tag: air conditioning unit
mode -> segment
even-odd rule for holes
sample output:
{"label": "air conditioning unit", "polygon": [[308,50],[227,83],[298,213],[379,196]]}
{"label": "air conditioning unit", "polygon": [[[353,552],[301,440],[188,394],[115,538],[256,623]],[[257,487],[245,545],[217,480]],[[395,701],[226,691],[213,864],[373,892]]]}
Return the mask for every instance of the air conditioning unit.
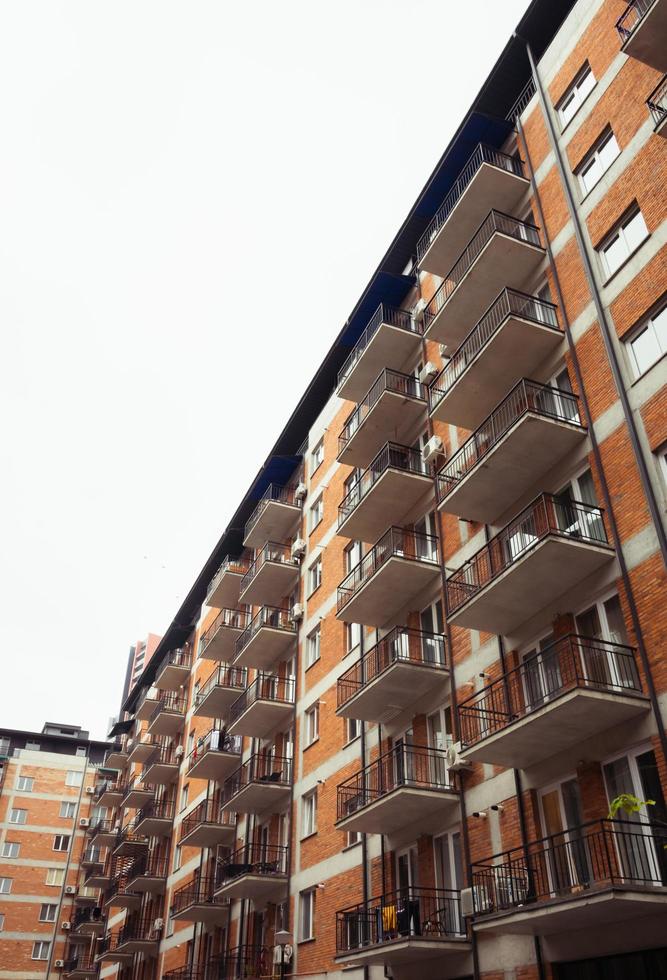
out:
{"label": "air conditioning unit", "polygon": [[474,913],[474,904],[473,891],[472,887],[462,888],[460,893],[461,913],[463,917],[471,917]]}
{"label": "air conditioning unit", "polygon": [[90,826],[90,819],[88,818],[81,818],[79,822],[79,826],[82,828],[86,828]]}
{"label": "air conditioning unit", "polygon": [[471,763],[463,758],[461,754],[461,743],[457,742],[446,749],[446,764],[448,769],[454,772],[471,769]]}
{"label": "air conditioning unit", "polygon": [[297,559],[303,557],[306,551],[306,541],[301,538],[297,538],[293,543],[291,547],[291,555],[293,559]]}
{"label": "air conditioning unit", "polygon": [[66,885],[64,891],[65,895],[76,895],[77,893],[77,887],[73,885]]}
{"label": "air conditioning unit", "polygon": [[289,616],[290,621],[296,622],[300,621],[303,617],[304,613],[303,605],[300,603],[295,603],[292,607],[290,611]]}
{"label": "air conditioning unit", "polygon": [[422,449],[422,461],[425,463],[431,463],[437,456],[443,452],[443,446],[442,439],[436,435],[429,439]]}
{"label": "air conditioning unit", "polygon": [[153,927],[153,932],[159,932],[163,929],[164,925],[164,918],[159,917],[154,920]]}
{"label": "air conditioning unit", "polygon": [[294,496],[296,501],[302,501],[307,495],[307,486],[302,481],[296,487]]}
{"label": "air conditioning unit", "polygon": [[54,967],[57,969],[63,969],[65,965],[65,961],[61,959],[57,959],[54,963]]}
{"label": "air conditioning unit", "polygon": [[87,786],[85,789],[86,794],[89,795],[93,795],[95,791],[94,787],[92,786]]}
{"label": "air conditioning unit", "polygon": [[429,360],[422,368],[419,373],[419,381],[423,384],[428,385],[438,375],[438,368]]}
{"label": "air conditioning unit", "polygon": [[178,745],[175,750],[174,755],[176,759],[180,759],[183,757],[184,753],[184,749],[182,745]]}
{"label": "air conditioning unit", "polygon": [[67,931],[71,930],[72,926],[71,922],[69,921],[63,921],[61,924],[61,930],[63,931]]}

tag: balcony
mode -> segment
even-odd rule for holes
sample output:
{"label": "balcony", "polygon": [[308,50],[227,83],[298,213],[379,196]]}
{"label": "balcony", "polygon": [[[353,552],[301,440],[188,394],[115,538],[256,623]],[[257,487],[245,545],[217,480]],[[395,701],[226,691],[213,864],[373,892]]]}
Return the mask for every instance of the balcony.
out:
{"label": "balcony", "polygon": [[[403,520],[412,512],[419,501],[433,493],[433,481],[429,467],[422,459],[421,451],[393,443],[387,443],[353,485],[338,507],[338,533],[348,538],[367,542],[376,540],[386,528]],[[425,503],[423,510],[429,509],[429,505]]]}
{"label": "balcony", "polygon": [[143,783],[137,775],[125,788],[122,804],[125,808],[139,809],[145,806],[155,798],[155,789]]}
{"label": "balcony", "polygon": [[418,433],[417,429],[424,424],[427,396],[425,387],[415,377],[392,370],[384,369],[346,420],[338,439],[338,460],[342,463],[366,467],[385,444],[388,438],[397,443],[412,442]]}
{"label": "balcony", "polygon": [[252,619],[248,627],[237,641],[234,663],[246,667],[265,669],[272,666],[279,660],[285,659],[289,650],[295,643],[297,632],[297,626],[288,609],[269,606],[263,606]]}
{"label": "balcony", "polygon": [[172,737],[182,730],[185,720],[186,698],[178,695],[174,692],[164,693],[155,706],[148,724],[148,733],[154,736],[168,736]]}
{"label": "balcony", "polygon": [[67,950],[63,972],[63,976],[77,980],[80,978],[94,978],[99,976],[100,967],[88,949],[77,944],[72,944]]}
{"label": "balcony", "polygon": [[281,845],[249,844],[233,853],[230,857],[218,864],[215,883],[216,895],[227,898],[243,898],[252,899],[257,903],[275,900],[281,896],[287,885],[288,848]]}
{"label": "balcony", "polygon": [[128,952],[132,954],[141,954],[152,957],[157,956],[159,938],[159,934],[154,927],[155,919],[148,916],[144,918],[127,921],[118,932],[117,948],[119,952]]}
{"label": "balcony", "polygon": [[637,718],[648,710],[649,702],[642,692],[633,648],[591,637],[568,634],[463,701],[458,708],[461,738],[466,759],[524,769],[569,748],[580,752],[581,745],[596,734],[633,718]]}
{"label": "balcony", "polygon": [[216,668],[196,694],[193,707],[193,715],[214,719],[226,717],[228,711],[231,705],[243,691],[247,684],[247,672],[245,668],[222,665]]}
{"label": "balcony", "polygon": [[568,391],[522,379],[437,473],[438,509],[475,522],[492,524],[524,494],[536,486],[550,469],[580,444],[587,432],[580,420],[578,397]]}
{"label": "balcony", "polygon": [[152,800],[137,812],[135,819],[135,826],[137,833],[141,833],[149,837],[170,836],[172,829],[175,813],[175,805],[173,801],[161,800]]}
{"label": "balcony", "polygon": [[118,826],[115,821],[107,818],[98,818],[96,822],[90,826],[88,832],[92,848],[98,849],[111,846],[115,843],[118,832]]}
{"label": "balcony", "polygon": [[262,604],[274,605],[282,601],[284,597],[290,594],[297,584],[299,576],[299,561],[292,557],[290,546],[269,541],[261,549],[242,580],[239,599],[245,604],[255,605]]}
{"label": "balcony", "polygon": [[250,621],[250,611],[224,608],[200,638],[199,647],[199,654],[200,658],[222,662],[229,662],[233,657],[237,640]]}
{"label": "balcony", "polygon": [[142,721],[146,721],[150,720],[154,710],[160,699],[160,693],[156,687],[151,687],[144,693],[139,702],[135,711],[135,718]]}
{"label": "balcony", "polygon": [[141,893],[129,889],[129,872],[132,866],[132,860],[126,860],[120,868],[119,873],[111,880],[104,897],[105,909],[120,908],[127,910],[135,910],[140,907],[142,899]]}
{"label": "balcony", "polygon": [[78,907],[88,907],[97,905],[99,896],[99,889],[83,886],[77,888],[77,892],[73,899],[74,904]]}
{"label": "balcony", "polygon": [[447,771],[444,751],[416,745],[401,745],[380,756],[337,787],[337,830],[390,834],[409,826],[415,835],[436,833],[443,825],[443,821],[458,808],[459,798]]}
{"label": "balcony", "polygon": [[113,852],[114,857],[124,856],[127,857],[134,857],[146,853],[148,848],[149,841],[147,837],[141,834],[137,833],[136,834],[134,820],[119,833]]}
{"label": "balcony", "polygon": [[224,780],[239,764],[242,745],[239,738],[218,729],[213,729],[200,739],[188,758],[187,772],[188,778],[195,778],[220,781]]}
{"label": "balcony", "polygon": [[[247,945],[233,947],[218,955],[211,958],[210,963],[214,973],[205,977],[199,976],[192,978],[192,980],[237,980],[241,978],[249,980],[260,980],[272,974],[272,967],[273,947]],[[191,980],[188,975],[182,980]],[[181,980],[179,976],[173,980]]]}
{"label": "balcony", "polygon": [[245,762],[226,780],[223,790],[222,808],[237,813],[246,814],[279,813],[289,804],[292,781],[292,760],[285,757],[268,756],[260,753],[255,753]]}
{"label": "balcony", "polygon": [[117,744],[106,754],[104,765],[107,768],[118,770],[124,769],[128,760],[128,753],[125,745],[121,744]]}
{"label": "balcony", "polygon": [[472,430],[491,412],[518,377],[528,376],[562,343],[563,335],[559,327],[555,305],[514,290],[504,289],[454,353],[429,389],[430,412],[433,419]]}
{"label": "balcony", "polygon": [[209,584],[206,599],[206,603],[210,608],[221,609],[228,607],[233,608],[238,603],[240,583],[249,566],[249,560],[245,556],[237,557],[226,556],[217,572]]}
{"label": "balcony", "polygon": [[[152,754],[156,745],[159,744],[158,741],[144,732],[140,734],[134,739],[128,740],[128,763],[131,765],[144,764]],[[153,701],[153,710],[157,701]]]}
{"label": "balcony", "polygon": [[535,226],[493,209],[484,220],[456,263],[451,269],[425,309],[425,335],[428,340],[442,342],[454,351],[504,287],[522,290],[544,262],[545,252],[540,243],[539,231]]}
{"label": "balcony", "polygon": [[631,0],[624,13],[619,19],[616,25],[622,44],[621,50],[625,54],[663,72],[667,71],[667,46],[664,41],[667,36],[667,4],[662,0]]}
{"label": "balcony", "polygon": [[196,875],[194,879],[173,893],[170,913],[172,920],[202,923],[209,927],[220,926],[226,922],[229,914],[229,900],[214,894],[215,881],[213,877],[200,877]]}
{"label": "balcony", "polygon": [[72,930],[81,936],[99,936],[104,933],[106,924],[106,915],[103,908],[97,906],[93,907],[81,908],[76,910],[72,920],[71,919]]}
{"label": "balcony", "polygon": [[168,862],[166,858],[160,858],[148,854],[135,859],[128,873],[127,887],[130,891],[141,893],[163,894],[165,890],[168,871]]}
{"label": "balcony", "polygon": [[344,673],[337,681],[337,716],[377,723],[385,723],[408,708],[429,691],[434,691],[440,685],[443,689],[450,678],[445,636],[407,628],[396,628],[367,651],[362,658]]}
{"label": "balcony", "polygon": [[385,964],[399,970],[411,970],[410,976],[458,976],[472,972],[468,961],[470,952],[465,921],[461,913],[460,892],[435,888],[407,887],[336,912],[336,961],[360,967],[376,964]]}
{"label": "balcony", "polygon": [[633,917],[642,918],[642,925],[650,915],[660,916],[655,945],[664,939],[664,923],[667,910],[667,862],[665,858],[667,832],[647,823],[602,819],[528,843],[527,848],[516,848],[471,865],[475,931],[490,930],[498,934],[546,935],[603,926],[631,929]]}
{"label": "balcony", "polygon": [[89,847],[84,853],[80,863],[81,867],[84,871],[84,883],[87,888],[92,888],[96,889],[106,887],[110,880],[110,859],[107,851],[107,855],[103,858],[101,849]]}
{"label": "balcony", "polygon": [[663,138],[667,138],[667,75],[665,75],[651,94],[647,100],[647,105],[655,126],[654,132]]}
{"label": "balcony", "polygon": [[192,663],[192,650],[188,647],[184,647],[169,652],[158,671],[155,684],[160,690],[169,691],[178,691],[184,687],[188,679]]}
{"label": "balcony", "polygon": [[184,846],[206,848],[231,845],[234,841],[236,829],[236,815],[222,810],[221,805],[210,800],[205,800],[186,816],[180,826],[180,832],[179,845]]}
{"label": "balcony", "polygon": [[267,541],[282,541],[293,536],[297,532],[301,518],[301,506],[295,494],[296,487],[271,484],[265,491],[247,522],[244,531],[244,547],[258,549]]}
{"label": "balcony", "polygon": [[280,726],[289,724],[293,715],[295,699],[295,682],[293,678],[283,678],[259,671],[253,681],[246,690],[231,706],[229,714],[229,732],[237,736],[251,736],[259,738],[266,738]]}
{"label": "balcony", "polygon": [[97,943],[95,960],[98,964],[106,962],[125,963],[130,963],[132,959],[132,953],[127,950],[121,949],[119,945],[120,930],[102,937]]}
{"label": "balcony", "polygon": [[154,747],[153,753],[147,760],[140,777],[141,781],[148,786],[165,785],[170,785],[176,781],[178,777],[180,762],[183,752],[182,747],[172,744],[159,744]]}
{"label": "balcony", "polygon": [[337,618],[342,621],[380,627],[388,625],[425,591],[437,583],[441,575],[436,537],[392,526],[339,585],[337,593]]}
{"label": "balcony", "polygon": [[555,614],[558,598],[613,559],[614,552],[607,540],[602,511],[596,507],[561,496],[542,494],[446,580],[450,624],[505,635],[546,608]]}
{"label": "balcony", "polygon": [[123,790],[119,782],[106,779],[96,785],[94,795],[95,802],[100,806],[112,809],[121,803],[123,795]]}
{"label": "balcony", "polygon": [[338,374],[337,395],[341,398],[357,402],[362,398],[384,367],[400,370],[409,358],[420,350],[422,326],[408,311],[380,304]]}

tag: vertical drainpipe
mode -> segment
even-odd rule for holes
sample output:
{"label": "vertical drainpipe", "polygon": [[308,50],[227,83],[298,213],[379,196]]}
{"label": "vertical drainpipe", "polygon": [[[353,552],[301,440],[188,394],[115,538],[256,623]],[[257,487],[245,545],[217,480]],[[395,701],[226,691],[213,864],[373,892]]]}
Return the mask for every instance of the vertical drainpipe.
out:
{"label": "vertical drainpipe", "polygon": [[[369,900],[368,876],[368,854],[367,835],[362,833],[361,845],[362,847],[362,899],[365,909]],[[366,722],[362,720],[361,725],[360,747],[362,772],[364,771],[367,763],[366,726]],[[360,648],[359,659],[361,663],[362,679],[364,670],[363,665],[363,660],[365,648],[365,627],[360,623],[359,648]],[[369,976],[369,969],[366,963],[363,968],[363,974],[364,980],[368,980]]]}

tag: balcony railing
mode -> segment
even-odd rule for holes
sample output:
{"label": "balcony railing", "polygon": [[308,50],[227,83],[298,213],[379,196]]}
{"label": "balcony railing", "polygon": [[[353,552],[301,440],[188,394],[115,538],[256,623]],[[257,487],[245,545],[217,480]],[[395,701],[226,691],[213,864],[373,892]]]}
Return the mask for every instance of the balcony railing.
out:
{"label": "balcony railing", "polygon": [[98,800],[107,792],[117,793],[121,791],[120,782],[106,779],[95,785],[94,795],[94,799]]}
{"label": "balcony railing", "polygon": [[122,946],[126,943],[136,941],[157,942],[160,934],[155,928],[155,918],[150,915],[145,915],[135,918],[130,918],[120,929],[118,935],[118,947]]}
{"label": "balcony railing", "polygon": [[460,722],[461,740],[464,746],[472,746],[539,710],[559,697],[575,689],[590,689],[611,694],[641,694],[642,690],[633,648],[594,637],[571,634],[559,639],[460,703],[458,710]]}
{"label": "balcony railing", "polygon": [[480,915],[517,910],[524,912],[535,905],[561,897],[589,899],[591,891],[617,886],[654,887],[667,885],[667,830],[655,828],[648,823],[600,819],[528,843],[527,848],[515,848],[471,865],[472,888],[475,914]]}
{"label": "balcony railing", "polygon": [[374,803],[391,792],[404,786],[429,790],[454,790],[446,766],[446,755],[444,751],[418,745],[400,745],[382,755],[339,785],[337,789],[337,820],[342,820],[362,808]]}
{"label": "balcony railing", "polygon": [[169,665],[177,667],[189,668],[192,663],[192,651],[190,647],[182,647],[171,650],[167,655],[161,666],[163,668]]}
{"label": "balcony railing", "polygon": [[623,44],[627,41],[654,4],[655,0],[631,0],[623,14],[616,23],[616,27]]}
{"label": "balcony railing", "polygon": [[231,879],[247,874],[270,877],[287,875],[288,849],[285,845],[249,844],[232,853],[227,859],[219,863],[216,872],[216,888],[219,888]]}
{"label": "balcony railing", "polygon": [[417,261],[419,265],[438,233],[446,222],[466,188],[470,183],[481,166],[486,163],[522,177],[523,173],[520,161],[490,146],[480,143],[475,149],[440,207],[417,243]]}
{"label": "balcony railing", "polygon": [[491,414],[481,424],[437,474],[437,492],[439,502],[443,502],[462,479],[488,455],[514,425],[527,414],[535,414],[558,421],[581,425],[579,411],[579,399],[573,393],[522,378]]}
{"label": "balcony railing", "polygon": [[177,754],[177,750],[180,746],[174,743],[165,744],[157,740],[154,749],[144,763],[144,767],[139,777],[143,781],[149,772],[150,768],[157,765],[172,766],[178,766],[182,753]]}
{"label": "balcony railing", "polygon": [[448,670],[448,659],[446,653],[446,639],[444,635],[403,627],[397,627],[392,630],[365,653],[363,657],[343,674],[337,680],[337,707],[341,708],[364,687],[372,682],[394,664],[403,663],[444,670]]}
{"label": "balcony railing", "polygon": [[391,527],[350,572],[337,588],[337,612],[340,612],[353,597],[391,557],[395,557],[423,563],[438,564],[438,556],[437,537],[397,527]]}
{"label": "balcony railing", "polygon": [[217,729],[212,729],[206,735],[199,739],[193,750],[189,755],[187,761],[187,770],[190,771],[201,757],[208,752],[218,752],[230,754],[240,754],[242,747],[242,737],[230,735],[223,730]]}
{"label": "balcony railing", "polygon": [[75,930],[84,925],[104,924],[106,917],[104,909],[97,907],[86,907],[77,909],[72,920],[72,926]]}
{"label": "balcony railing", "polygon": [[137,826],[142,820],[149,819],[173,820],[175,815],[175,803],[170,800],[153,800],[137,811],[134,822]]}
{"label": "balcony railing", "polygon": [[466,938],[466,924],[461,912],[460,892],[455,890],[418,887],[406,887],[343,909],[336,912],[336,956],[352,955],[369,947],[402,940],[438,941]]}
{"label": "balcony railing", "polygon": [[234,574],[244,575],[249,566],[249,560],[244,557],[236,557],[226,556],[215,574],[211,580],[207,589],[207,600],[215,590],[222,576],[227,572]]}
{"label": "balcony railing", "polygon": [[103,818],[99,817],[93,824],[92,822],[88,830],[88,835],[93,838],[98,834],[109,834],[113,832],[115,827],[115,822],[108,818]]}
{"label": "balcony railing", "polygon": [[230,725],[255,703],[262,700],[291,705],[295,703],[295,679],[290,677],[284,678],[276,675],[258,671],[255,678],[245,691],[231,706],[229,714],[229,721]]}
{"label": "balcony railing", "polygon": [[63,972],[65,975],[78,972],[83,973],[97,973],[99,970],[99,965],[92,954],[82,944],[76,943],[68,950],[65,958]]}
{"label": "balcony railing", "polygon": [[420,451],[396,443],[388,442],[380,451],[368,467],[355,482],[338,507],[338,529],[342,525],[358,506],[382,475],[390,469],[398,469],[405,472],[426,476],[430,475],[428,464],[423,462]]}
{"label": "balcony railing", "polygon": [[224,805],[232,802],[234,797],[245,787],[255,782],[271,785],[290,786],[292,778],[292,759],[285,757],[267,756],[260,753],[255,753],[234,772],[224,783],[222,799]]}
{"label": "balcony railing", "polygon": [[234,827],[236,823],[236,813],[221,809],[220,803],[209,800],[204,800],[184,818],[180,826],[180,842],[203,824],[218,824],[222,826]]}
{"label": "balcony railing", "polygon": [[236,641],[235,655],[238,657],[261,628],[266,627],[296,634],[297,630],[297,624],[291,617],[290,610],[282,607],[268,606],[262,606],[250,622],[248,626]]}
{"label": "balcony railing", "polygon": [[414,399],[426,401],[426,388],[413,376],[385,368],[378,377],[368,392],[347,418],[338,439],[338,454],[342,453],[346,446],[385,392],[390,392]]}
{"label": "balcony railing", "polygon": [[169,871],[169,864],[168,859],[151,854],[142,854],[134,860],[128,873],[129,878],[143,877],[152,878],[166,878]]}
{"label": "balcony railing", "polygon": [[507,318],[513,315],[560,331],[555,305],[535,297],[506,287],[467,336],[429,388],[430,409],[432,413],[444,396],[485,347]]}
{"label": "balcony railing", "polygon": [[104,860],[102,856],[102,849],[98,847],[88,847],[84,852],[81,861],[82,867],[93,867],[98,865],[102,866],[104,864]]}
{"label": "balcony railing", "polygon": [[203,634],[200,639],[200,656],[203,656],[206,649],[218,633],[223,628],[230,628],[240,630],[246,629],[250,621],[250,612],[246,610],[223,608],[213,622]]}
{"label": "balcony railing", "polygon": [[447,579],[446,587],[450,614],[456,611],[476,595],[487,585],[520,560],[542,541],[551,536],[578,540],[597,545],[607,545],[608,541],[603,519],[603,512],[599,507],[549,494],[542,494]]}
{"label": "balcony railing", "polygon": [[245,591],[261,570],[268,563],[288,564],[292,566],[296,565],[294,558],[292,556],[290,546],[281,543],[271,542],[267,542],[260,550],[241,581],[240,589],[241,595]]}
{"label": "balcony railing", "polygon": [[658,85],[647,99],[647,105],[651,114],[654,124],[656,127],[663,123],[667,117],[667,75],[665,75]]}
{"label": "balcony railing", "polygon": [[233,689],[246,687],[247,683],[247,669],[244,667],[236,667],[228,665],[221,665],[216,668],[199,689],[194,700],[194,707],[196,708],[203,703],[215,688],[220,687]]}
{"label": "balcony railing", "polygon": [[533,77],[531,76],[507,114],[506,119],[511,122],[514,122],[516,118],[520,116],[528,105],[536,92],[535,82]]}
{"label": "balcony railing", "polygon": [[435,319],[460,283],[465,277],[494,234],[499,233],[538,247],[541,245],[538,227],[499,211],[491,210],[470,242],[427,305],[425,311],[425,329]]}
{"label": "balcony railing", "polygon": [[244,537],[247,537],[262,515],[270,502],[276,502],[297,507],[301,506],[295,495],[296,487],[291,485],[285,486],[281,486],[274,484],[270,484],[263,494],[245,525],[244,533]]}
{"label": "balcony railing", "polygon": [[385,305],[381,303],[373,315],[338,374],[337,387],[340,388],[360,359],[375,334],[383,323],[415,334],[419,336],[422,332],[421,325],[408,311]]}
{"label": "balcony railing", "polygon": [[214,876],[202,876],[196,875],[194,879],[175,891],[172,897],[171,914],[175,915],[194,905],[208,904],[223,907],[227,904],[226,900],[214,897],[215,881]]}
{"label": "balcony railing", "polygon": [[[273,948],[266,946],[243,945],[232,948],[212,958],[210,962],[213,971],[210,975],[210,980],[239,980],[243,978],[256,978],[272,976],[273,970]],[[209,980],[208,975],[205,980]]]}
{"label": "balcony railing", "polygon": [[149,721],[149,725],[157,719],[162,712],[183,715],[186,709],[186,698],[175,692],[168,692],[161,695],[151,714]]}

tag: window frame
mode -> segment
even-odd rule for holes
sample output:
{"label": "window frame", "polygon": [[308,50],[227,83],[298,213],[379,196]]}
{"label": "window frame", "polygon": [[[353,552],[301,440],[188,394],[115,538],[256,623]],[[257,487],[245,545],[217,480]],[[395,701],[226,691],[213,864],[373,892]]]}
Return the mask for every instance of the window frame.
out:
{"label": "window frame", "polygon": [[25,793],[29,793],[33,792],[35,780],[34,776],[17,775],[16,780],[15,788],[17,792]]}
{"label": "window frame", "polygon": [[[634,381],[638,380],[649,372],[654,366],[660,362],[667,352],[667,346],[661,351],[660,335],[655,322],[664,315],[667,328],[667,301],[664,296],[657,308],[629,331],[623,342],[626,348],[631,371]],[[637,340],[652,329],[655,345],[660,351],[659,356],[647,366],[642,369],[633,346]]]}
{"label": "window frame", "polygon": [[[316,886],[300,891],[299,896],[299,943],[315,940],[315,895],[317,890]],[[306,935],[304,930],[305,914],[306,906],[308,910],[307,916],[308,920],[308,926]]]}
{"label": "window frame", "polygon": [[[11,894],[12,890],[13,882],[13,878],[5,876],[0,876],[0,895],[6,895]],[[8,883],[8,887],[4,888],[4,883]]]}
{"label": "window frame", "polygon": [[[37,961],[47,961],[49,958],[51,942],[47,940],[34,940],[31,955],[31,959]],[[44,953],[44,955],[35,955],[37,950]]]}
{"label": "window frame", "polygon": [[324,507],[323,492],[321,492],[309,507],[308,512],[308,530],[310,534],[321,524],[324,518]]}
{"label": "window frame", "polygon": [[[41,903],[38,921],[51,923],[55,922],[57,918],[58,904],[56,903]],[[52,910],[52,915],[48,916],[48,910]],[[47,914],[45,917],[45,910],[47,910]]]}
{"label": "window frame", "polygon": [[[69,851],[71,840],[71,835],[67,834],[55,834],[53,838],[52,850],[61,853],[65,853]],[[66,846],[55,846],[59,843],[62,843],[66,841]]]}
{"label": "window frame", "polygon": [[[568,126],[597,84],[597,80],[588,61],[586,61],[579,70],[570,84],[554,106],[562,132]],[[574,109],[566,118],[564,114],[564,108],[571,98],[574,98]],[[582,84],[590,76],[593,82],[583,95],[579,94]]]}
{"label": "window frame", "polygon": [[[0,849],[0,858],[5,859],[17,859],[20,855],[20,843],[15,841],[4,840]],[[8,849],[15,849],[15,851],[11,851]]]}
{"label": "window frame", "polygon": [[[650,233],[641,209],[636,201],[616,223],[600,242],[596,249],[604,278],[606,284],[626,263],[650,237]],[[627,241],[626,230],[639,216],[646,233],[631,247]],[[625,254],[616,266],[612,267],[609,262],[608,256],[609,248],[618,241],[622,241],[625,248]]]}
{"label": "window frame", "polygon": [[[76,815],[76,803],[71,800],[61,800],[60,805],[59,818],[64,819],[74,819]],[[64,809],[68,812],[63,812]]]}
{"label": "window frame", "polygon": [[[28,821],[28,810],[25,808],[21,808],[13,807],[9,809],[8,819],[8,823],[16,825],[25,825]],[[13,818],[15,814],[24,814],[26,818],[19,820]]]}
{"label": "window frame", "polygon": [[83,770],[67,770],[65,780],[65,785],[69,787],[76,788],[80,787],[83,782]]}
{"label": "window frame", "polygon": [[[45,884],[49,887],[60,887],[64,884],[65,870],[61,865],[60,867],[51,867],[46,869],[46,875]],[[60,880],[53,881],[49,881],[50,875]]]}
{"label": "window frame", "polygon": [[[308,566],[308,597],[310,598],[320,587],[322,583],[322,557],[321,554]],[[315,581],[313,585],[313,577]]]}
{"label": "window frame", "polygon": [[[584,198],[591,193],[621,153],[620,147],[612,128],[608,126],[598,138],[574,171]],[[587,187],[584,181],[584,172],[590,172],[592,164],[600,162],[600,152],[613,140],[616,147],[616,153],[604,168],[600,170],[593,183]]]}
{"label": "window frame", "polygon": [[324,461],[324,438],[322,436],[313,448],[310,454],[311,470],[311,477],[315,474]]}
{"label": "window frame", "polygon": [[304,710],[304,748],[308,748],[319,740],[319,725],[320,721],[319,714],[319,701],[316,701]]}
{"label": "window frame", "polygon": [[321,654],[321,624],[318,623],[310,632],[306,638],[306,648],[305,669],[307,670],[320,660]]}
{"label": "window frame", "polygon": [[302,799],[301,828],[301,838],[302,840],[318,832],[318,811],[317,788],[315,788],[303,794]]}

